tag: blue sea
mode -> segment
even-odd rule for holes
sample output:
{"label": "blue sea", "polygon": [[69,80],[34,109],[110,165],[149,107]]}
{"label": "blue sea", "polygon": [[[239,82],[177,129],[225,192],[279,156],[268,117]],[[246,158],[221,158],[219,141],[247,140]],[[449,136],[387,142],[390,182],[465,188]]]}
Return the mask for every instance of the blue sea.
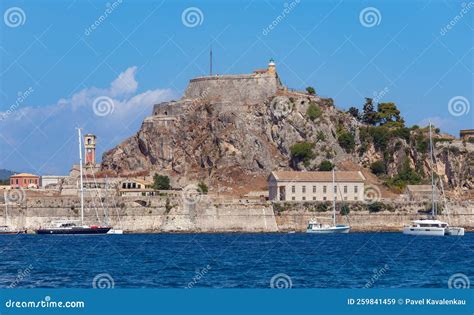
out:
{"label": "blue sea", "polygon": [[474,233],[468,233],[463,237],[418,237],[406,236],[400,233],[355,233],[334,235],[284,234],[149,234],[92,236],[0,235],[0,287],[33,288],[81,288],[104,287],[127,288],[260,288],[279,287],[312,288],[447,288],[449,279],[458,274],[463,275],[459,281],[474,280]]}

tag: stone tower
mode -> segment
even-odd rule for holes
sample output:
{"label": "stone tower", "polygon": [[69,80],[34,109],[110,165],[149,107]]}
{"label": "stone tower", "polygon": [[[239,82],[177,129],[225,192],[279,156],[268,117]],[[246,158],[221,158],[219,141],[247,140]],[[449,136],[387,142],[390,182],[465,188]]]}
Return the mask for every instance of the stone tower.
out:
{"label": "stone tower", "polygon": [[276,73],[276,65],[273,59],[274,58],[270,59],[268,66],[268,73],[275,75]]}
{"label": "stone tower", "polygon": [[92,134],[88,134],[84,135],[85,156],[85,165],[95,165],[96,163],[95,159],[96,145],[96,136]]}

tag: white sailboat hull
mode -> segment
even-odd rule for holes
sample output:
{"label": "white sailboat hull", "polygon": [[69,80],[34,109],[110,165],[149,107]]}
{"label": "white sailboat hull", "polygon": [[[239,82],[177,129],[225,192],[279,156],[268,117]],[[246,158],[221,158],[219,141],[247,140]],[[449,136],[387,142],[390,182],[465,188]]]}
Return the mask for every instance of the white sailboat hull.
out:
{"label": "white sailboat hull", "polygon": [[307,229],[307,233],[325,234],[348,233],[349,233],[350,229],[350,226],[333,226],[329,227],[325,227],[317,228]]}
{"label": "white sailboat hull", "polygon": [[464,232],[465,232],[464,228],[460,227],[448,227],[445,232],[447,234],[445,235],[454,236],[464,236]]}
{"label": "white sailboat hull", "polygon": [[123,234],[123,230],[117,229],[111,229],[106,233],[109,234]]}
{"label": "white sailboat hull", "polygon": [[403,234],[409,235],[422,236],[444,236],[445,234],[445,228],[439,227],[414,227],[410,226],[408,227],[404,227],[403,232]]}

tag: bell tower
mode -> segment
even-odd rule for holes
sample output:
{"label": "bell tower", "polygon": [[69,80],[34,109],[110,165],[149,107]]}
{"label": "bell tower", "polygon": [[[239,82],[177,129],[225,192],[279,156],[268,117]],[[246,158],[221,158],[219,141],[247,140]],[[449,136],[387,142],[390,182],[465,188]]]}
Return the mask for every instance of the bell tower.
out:
{"label": "bell tower", "polygon": [[268,66],[268,73],[275,75],[276,73],[276,65],[273,59],[274,58],[270,59]]}
{"label": "bell tower", "polygon": [[88,134],[84,135],[85,158],[85,165],[95,165],[96,163],[95,159],[96,143],[96,136],[92,134]]}

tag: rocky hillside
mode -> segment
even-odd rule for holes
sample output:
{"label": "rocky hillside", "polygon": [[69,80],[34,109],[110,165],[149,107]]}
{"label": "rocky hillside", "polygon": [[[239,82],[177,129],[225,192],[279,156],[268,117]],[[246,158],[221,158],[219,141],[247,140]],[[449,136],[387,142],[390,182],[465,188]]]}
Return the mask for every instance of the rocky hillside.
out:
{"label": "rocky hillside", "polygon": [[[328,167],[328,161],[337,165],[338,169],[362,169],[374,183],[383,184],[395,192],[402,190],[407,183],[427,183],[429,172],[428,130],[416,127],[410,128],[388,124],[381,126],[362,123],[360,119],[333,106],[332,100],[304,94],[279,90],[275,95],[258,104],[234,106],[203,97],[191,100],[187,99],[176,102],[182,109],[179,114],[169,117],[158,115],[146,118],[139,132],[103,155],[102,168],[122,175],[140,172],[158,173],[169,175],[174,186],[181,187],[191,182],[204,181],[209,185],[211,190],[239,194],[252,190],[266,189],[266,178],[271,171],[279,169],[313,170]],[[474,145],[435,134],[437,170],[447,188],[459,195],[474,189]]]}

